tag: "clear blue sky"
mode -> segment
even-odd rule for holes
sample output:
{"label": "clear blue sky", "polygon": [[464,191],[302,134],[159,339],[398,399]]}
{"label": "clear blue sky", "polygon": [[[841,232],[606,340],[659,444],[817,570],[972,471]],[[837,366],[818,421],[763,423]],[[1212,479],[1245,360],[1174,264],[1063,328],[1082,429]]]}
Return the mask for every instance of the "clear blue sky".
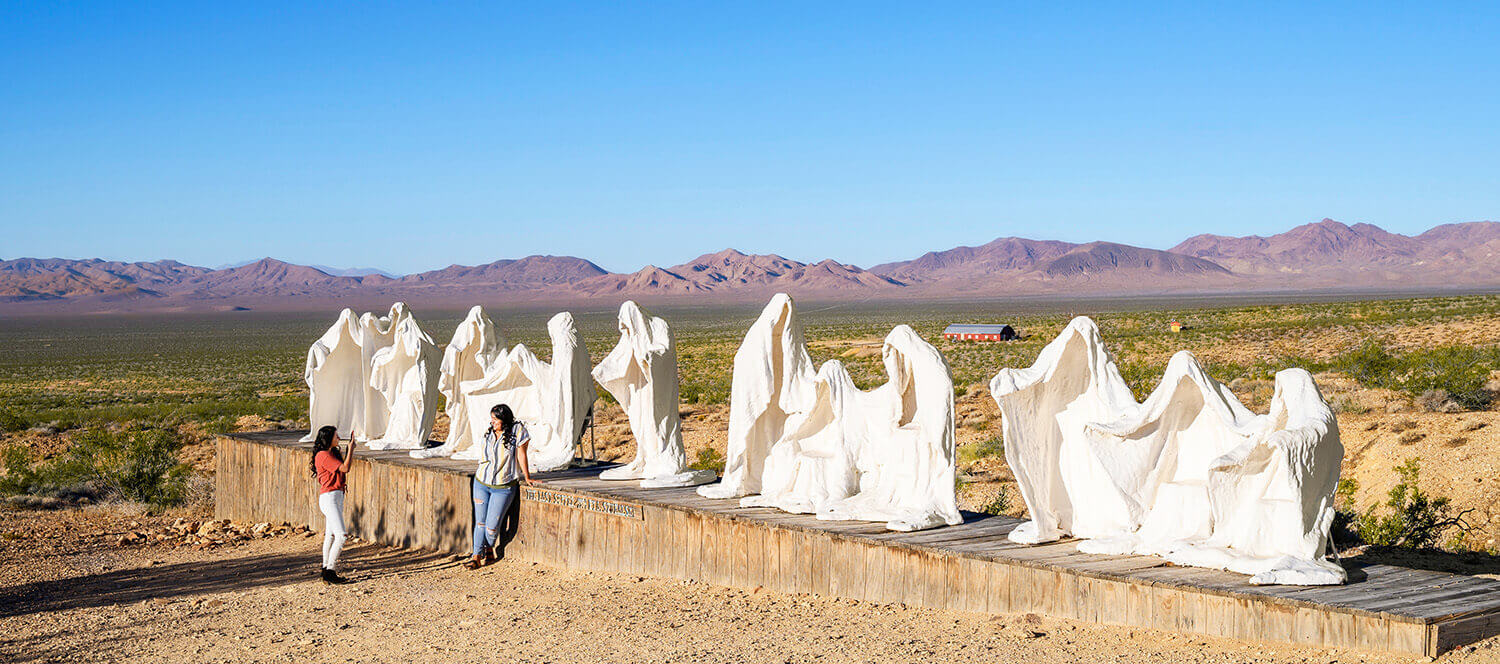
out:
{"label": "clear blue sky", "polygon": [[5,4],[0,15],[0,255],[170,259],[211,266],[269,255],[297,262],[411,271],[541,253],[580,255],[618,272],[676,263],[723,247],[867,265],[1008,235],[1083,241],[1105,239],[1164,249],[1195,233],[1267,234],[1327,216],[1413,234],[1438,223],[1500,218],[1500,15],[1494,3],[1428,6],[1256,4],[1236,9],[1205,3],[1082,6],[1069,3],[744,3],[401,7],[361,3]]}

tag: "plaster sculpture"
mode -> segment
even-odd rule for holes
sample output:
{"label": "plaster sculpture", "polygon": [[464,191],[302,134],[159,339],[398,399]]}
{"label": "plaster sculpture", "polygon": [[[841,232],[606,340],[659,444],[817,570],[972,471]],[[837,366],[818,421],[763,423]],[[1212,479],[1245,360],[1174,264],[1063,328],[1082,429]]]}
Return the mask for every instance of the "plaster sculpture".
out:
{"label": "plaster sculpture", "polygon": [[908,325],[897,325],[885,339],[882,355],[889,381],[858,400],[865,425],[864,446],[857,452],[858,492],[846,498],[832,500],[818,512],[818,519],[884,521],[890,530],[911,531],[963,522],[956,504],[955,477],[955,433],[952,377],[941,352],[920,338]]}
{"label": "plaster sculpture", "polygon": [[641,486],[647,488],[697,485],[711,481],[717,476],[713,470],[692,470],[688,468],[681,435],[676,351],[671,333],[664,319],[650,316],[632,301],[626,301],[620,307],[618,322],[621,338],[615,347],[592,372],[593,378],[620,403],[628,418],[631,431],[636,441],[636,456],[631,462],[602,472],[600,478],[606,480],[641,480]]}
{"label": "plaster sculpture", "polygon": [[[477,440],[490,425],[490,408],[503,402],[510,406],[517,419],[525,424],[531,437],[527,457],[533,473],[567,467],[573,460],[574,445],[582,436],[588,413],[597,396],[590,373],[590,359],[571,314],[564,311],[551,318],[547,323],[553,351],[551,363],[541,361],[525,345],[518,345],[493,364],[482,378],[463,382],[460,388],[468,419],[467,426]],[[472,447],[453,458],[478,460],[478,447]]]}
{"label": "plaster sculpture", "polygon": [[312,442],[319,428],[326,425],[335,425],[343,433],[351,432],[363,413],[366,384],[359,341],[360,333],[354,312],[346,308],[341,312],[337,321],[309,349],[306,360],[304,377],[310,391],[309,408],[310,431],[301,442]]}
{"label": "plaster sculpture", "polygon": [[460,386],[464,382],[483,378],[491,366],[506,356],[504,336],[484,312],[482,307],[475,305],[455,331],[451,341],[444,350],[440,367],[438,388],[445,400],[445,409],[449,422],[448,433],[442,446],[410,451],[410,456],[417,458],[448,457],[468,449],[480,439],[483,429],[476,431],[472,427]]}
{"label": "plaster sculpture", "polygon": [[803,332],[792,298],[785,294],[777,294],[772,298],[748,332],[734,357],[725,469],[720,483],[697,488],[698,494],[710,498],[734,498],[761,493],[763,474],[773,447],[782,437],[792,413],[798,412],[812,396],[813,366],[805,345]]}
{"label": "plaster sculpture", "polygon": [[831,360],[821,366],[811,382],[812,395],[804,410],[788,416],[781,437],[775,442],[763,463],[759,494],[746,496],[739,501],[742,507],[772,507],[793,513],[806,514],[829,510],[835,503],[855,495],[860,488],[860,477],[855,460],[866,445],[871,401],[880,398],[858,390],[841,361]]}
{"label": "plaster sculpture", "polygon": [[373,357],[370,385],[382,395],[384,412],[389,414],[383,435],[369,442],[366,447],[373,450],[420,449],[424,447],[432,432],[437,410],[439,372],[442,355],[429,335],[422,331],[416,319],[408,314],[393,327],[393,344],[379,350]]}
{"label": "plaster sculpture", "polygon": [[371,313],[361,314],[358,325],[361,353],[361,365],[364,372],[363,380],[365,387],[364,404],[361,415],[351,431],[354,436],[367,440],[384,437],[390,416],[389,405],[385,397],[372,383],[375,357],[378,352],[394,344],[397,329],[402,322],[412,316],[409,308],[402,302],[395,302],[386,317],[378,317]]}
{"label": "plaster sculpture", "polygon": [[1178,564],[1226,569],[1251,575],[1250,584],[1321,585],[1343,583],[1347,576],[1340,565],[1326,559],[1342,450],[1334,417],[1306,370],[1290,369],[1278,373],[1270,415],[1254,415],[1186,351],[1173,357],[1159,387],[1140,405],[1133,401],[1090,319],[1078,318],[1043,350],[1031,369],[1000,371],[990,386],[1003,415],[1007,457],[1034,519],[1011,533],[1011,540],[1027,543],[1053,540],[1066,533],[1086,540],[1078,548],[1088,553],[1161,555]]}
{"label": "plaster sculpture", "polygon": [[1014,474],[1031,519],[1011,531],[1007,538],[1017,543],[1030,544],[1053,541],[1068,533],[1080,537],[1109,537],[1131,532],[1139,522],[1124,494],[1112,483],[1110,474],[1090,448],[1083,426],[1090,421],[1107,421],[1134,410],[1136,402],[1105,347],[1096,324],[1086,316],[1073,319],[1057,338],[1042,349],[1033,365],[1025,369],[1002,369],[990,382],[991,393],[1001,411],[1005,458]]}
{"label": "plaster sculpture", "polygon": [[1191,354],[1182,351],[1173,357],[1161,384],[1138,409],[1114,421],[1087,425],[1086,432],[1105,466],[1118,471],[1113,480],[1142,516],[1138,530],[1121,536],[1083,542],[1079,549],[1087,552],[1155,554],[1179,564],[1225,569],[1252,575],[1251,584],[1331,585],[1346,581],[1344,568],[1322,558],[1328,552],[1334,497],[1343,451],[1333,415],[1306,370],[1290,369],[1278,373],[1270,414],[1261,417],[1246,409],[1227,388],[1208,375]]}

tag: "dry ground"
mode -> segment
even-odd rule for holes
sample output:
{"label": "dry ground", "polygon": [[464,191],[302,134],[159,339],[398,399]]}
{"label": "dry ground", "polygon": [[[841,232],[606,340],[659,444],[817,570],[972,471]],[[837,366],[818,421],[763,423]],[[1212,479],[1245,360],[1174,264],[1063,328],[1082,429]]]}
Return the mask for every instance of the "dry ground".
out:
{"label": "dry ground", "polygon": [[[1315,663],[1416,661],[1403,656],[1278,646],[1056,620],[1032,615],[984,615],[732,589],[645,577],[573,571],[511,560],[470,573],[446,556],[355,544],[345,553],[353,585],[329,588],[313,578],[320,544],[317,537],[262,539],[220,549],[115,545],[119,534],[141,527],[159,527],[171,519],[122,513],[116,506],[46,512],[0,509],[0,661],[13,662],[434,662],[1012,662],[1032,664],[1202,662]],[[1450,652],[1439,661],[1466,664],[1500,661],[1500,639]]]}

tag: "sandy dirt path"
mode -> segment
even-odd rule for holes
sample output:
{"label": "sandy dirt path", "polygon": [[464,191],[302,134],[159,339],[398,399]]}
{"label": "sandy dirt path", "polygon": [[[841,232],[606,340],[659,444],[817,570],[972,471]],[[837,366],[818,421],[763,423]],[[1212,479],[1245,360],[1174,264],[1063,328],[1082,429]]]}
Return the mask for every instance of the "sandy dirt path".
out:
{"label": "sandy dirt path", "polygon": [[[220,549],[115,546],[114,540],[138,518],[148,527],[165,518],[121,515],[97,508],[48,512],[0,510],[0,661],[12,662],[574,662],[1008,662],[1039,664],[1082,662],[1260,662],[1265,663],[1410,662],[1410,657],[1278,646],[1070,622],[1025,615],[982,615],[732,589],[639,576],[578,572],[509,559],[472,573],[445,556],[356,544],[345,555],[354,584],[330,588],[314,578],[319,545],[317,537],[262,539]],[[1444,656],[1441,661],[1467,664],[1500,661],[1500,641],[1491,640]]]}

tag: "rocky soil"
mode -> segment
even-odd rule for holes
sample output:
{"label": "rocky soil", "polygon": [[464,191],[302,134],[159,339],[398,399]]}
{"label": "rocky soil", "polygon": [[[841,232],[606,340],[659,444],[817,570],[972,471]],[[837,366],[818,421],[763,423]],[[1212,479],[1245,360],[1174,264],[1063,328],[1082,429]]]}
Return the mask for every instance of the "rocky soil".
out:
{"label": "rocky soil", "polygon": [[[188,531],[180,516],[148,516],[113,506],[44,511],[0,508],[0,661],[13,662],[424,662],[878,662],[1157,663],[1161,662],[1266,663],[1410,662],[1411,657],[1278,646],[1054,620],[1033,615],[984,615],[725,588],[655,578],[572,571],[508,559],[471,573],[446,556],[353,543],[345,555],[351,586],[325,586],[315,578],[320,539],[288,528],[282,535],[231,537],[209,548],[155,535]],[[1500,640],[1490,640],[1445,655],[1439,661],[1463,664],[1500,661]],[[215,523],[212,532],[254,533],[256,525]],[[145,544],[119,544],[122,535],[146,532]]]}

